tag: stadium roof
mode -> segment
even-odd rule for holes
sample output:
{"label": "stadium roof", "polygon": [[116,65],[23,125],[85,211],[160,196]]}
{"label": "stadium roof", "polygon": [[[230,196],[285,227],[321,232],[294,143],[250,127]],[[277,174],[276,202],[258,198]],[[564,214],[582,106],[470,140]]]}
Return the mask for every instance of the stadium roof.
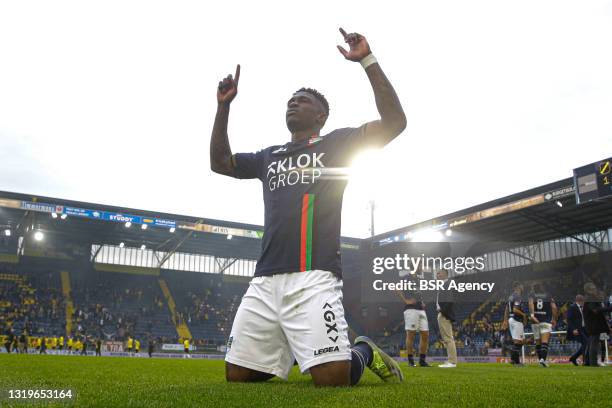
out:
{"label": "stadium roof", "polygon": [[[0,229],[24,230],[31,228],[61,234],[69,240],[79,240],[84,243],[117,245],[122,241],[127,246],[138,247],[143,244],[152,249],[169,252],[173,251],[257,260],[261,249],[262,226],[219,220],[97,204],[17,193],[0,191]],[[365,240],[342,237],[343,248],[358,249],[363,241],[374,246],[399,241],[407,241],[409,234],[426,229],[439,231],[452,230],[454,236],[468,236],[476,240],[503,242],[539,242],[565,237],[574,237],[582,241],[581,234],[592,233],[612,228],[612,200],[599,200],[576,205],[574,179],[568,178],[406,227],[397,229]],[[66,220],[51,217],[52,213],[67,215]],[[131,228],[124,227],[127,220],[133,224]],[[145,231],[141,228],[144,223],[148,227]]]}
{"label": "stadium roof", "polygon": [[[258,259],[261,247],[262,226],[227,221],[98,204],[33,195],[0,191],[0,230],[7,228],[17,231],[24,231],[29,228],[59,234],[69,240],[78,240],[83,243],[117,245],[123,241],[126,246],[139,247],[144,244],[151,249],[168,252],[175,251],[196,254],[207,254],[229,258]],[[342,238],[343,246],[356,249],[362,240],[351,238]],[[129,229],[125,226],[128,221],[133,225]],[[146,230],[142,229],[143,224],[147,226]],[[55,213],[57,218],[51,217]]]}
{"label": "stadium roof", "polygon": [[[69,239],[85,239],[91,243],[117,245],[122,241],[127,246],[138,246],[145,244],[149,248],[164,251],[176,250],[196,254],[213,254],[218,256],[237,257],[248,259],[257,259],[260,251],[262,227],[255,225],[135,209],[9,192],[0,192],[0,228],[25,229],[29,227],[64,235]],[[131,229],[124,226],[128,220],[132,223]],[[50,215],[55,212],[60,216],[55,219]],[[61,214],[66,214],[66,220],[61,219]],[[232,235],[232,241],[228,240],[228,235]],[[147,230],[141,229],[146,224]]]}
{"label": "stadium roof", "polygon": [[408,240],[411,233],[429,229],[438,231],[453,230],[453,236],[460,235],[483,241],[514,242],[538,242],[567,237],[573,237],[581,240],[580,235],[606,230],[612,227],[612,199],[587,202],[579,205],[576,204],[574,181],[569,178],[508,196],[429,220],[372,237],[371,241],[373,245],[382,245],[393,242]]}

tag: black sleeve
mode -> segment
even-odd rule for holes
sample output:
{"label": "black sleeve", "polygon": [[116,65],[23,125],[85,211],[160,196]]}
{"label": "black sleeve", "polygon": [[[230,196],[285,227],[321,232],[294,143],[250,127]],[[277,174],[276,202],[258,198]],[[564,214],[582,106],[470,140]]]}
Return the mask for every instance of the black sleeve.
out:
{"label": "black sleeve", "polygon": [[448,280],[445,284],[445,286],[443,290],[437,292],[438,303],[442,306],[442,303],[452,302],[454,297],[453,291],[448,289],[450,284],[450,280]]}
{"label": "black sleeve", "polygon": [[237,153],[232,156],[232,160],[234,167],[234,174],[236,178],[243,179],[251,179],[255,178],[262,179],[263,151],[259,151],[255,153]]}
{"label": "black sleeve", "polygon": [[578,328],[577,322],[578,318],[578,317],[575,311],[574,307],[570,307],[567,312],[567,319],[566,317],[568,327],[568,331],[573,329]]}
{"label": "black sleeve", "polygon": [[343,152],[343,156],[346,166],[350,165],[353,159],[359,152],[373,148],[379,148],[384,146],[386,142],[382,137],[376,137],[376,135],[368,134],[367,130],[368,124],[365,124],[357,128],[343,128],[335,130],[327,136],[333,139],[338,149]]}
{"label": "black sleeve", "polygon": [[449,320],[453,322],[455,321],[455,316],[454,312],[453,303],[447,302],[442,302],[444,303],[439,303],[440,307],[440,313]]}

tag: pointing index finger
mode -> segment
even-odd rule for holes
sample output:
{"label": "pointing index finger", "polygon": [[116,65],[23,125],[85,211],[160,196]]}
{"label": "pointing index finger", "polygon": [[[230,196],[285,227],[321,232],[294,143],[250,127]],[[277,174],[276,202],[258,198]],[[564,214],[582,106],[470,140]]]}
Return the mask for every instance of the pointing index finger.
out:
{"label": "pointing index finger", "polygon": [[340,32],[343,36],[346,41],[347,38],[347,34],[344,29],[340,27],[339,30]]}
{"label": "pointing index finger", "polygon": [[234,80],[237,85],[240,77],[240,64],[238,64],[236,68],[234,79]]}

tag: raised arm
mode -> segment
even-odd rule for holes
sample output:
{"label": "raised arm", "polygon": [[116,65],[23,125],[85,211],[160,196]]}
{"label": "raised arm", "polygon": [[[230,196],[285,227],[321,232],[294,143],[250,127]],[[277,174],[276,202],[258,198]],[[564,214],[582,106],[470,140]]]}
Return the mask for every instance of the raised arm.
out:
{"label": "raised arm", "polygon": [[399,291],[401,292],[394,291],[394,294],[395,292],[405,304],[407,304],[407,300],[404,295],[403,292]]}
{"label": "raised arm", "polygon": [[381,119],[367,123],[366,132],[370,137],[379,139],[381,145],[387,144],[401,133],[406,128],[406,117],[396,92],[384,73],[376,59],[371,52],[368,42],[363,36],[357,33],[347,34],[341,27],[339,32],[343,35],[345,42],[349,44],[350,49],[348,51],[338,45],[339,52],[348,60],[361,63],[365,70],[374,92],[375,100],[378,111]]}
{"label": "raised arm", "polygon": [[234,176],[234,168],[231,149],[228,138],[227,129],[230,105],[237,94],[240,71],[240,65],[237,65],[235,76],[229,75],[219,83],[217,91],[217,109],[211,137],[210,150],[210,160],[211,170],[217,173],[229,176]]}
{"label": "raised arm", "polygon": [[509,309],[510,308],[506,307],[504,309],[504,314],[503,321],[501,326],[501,330],[504,330],[508,329],[509,323]]}

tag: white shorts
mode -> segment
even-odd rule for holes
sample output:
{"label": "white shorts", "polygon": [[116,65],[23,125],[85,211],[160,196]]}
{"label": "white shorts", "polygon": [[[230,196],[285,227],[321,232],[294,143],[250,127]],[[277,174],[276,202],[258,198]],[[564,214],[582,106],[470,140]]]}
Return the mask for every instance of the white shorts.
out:
{"label": "white shorts", "polygon": [[303,374],[311,367],[328,362],[351,360],[351,354],[348,336],[348,326],[345,320],[342,302],[342,281],[337,279],[331,272],[316,270],[312,271],[289,273],[253,278],[250,283],[236,314],[227,346],[226,362],[286,379],[296,359]]}
{"label": "white shorts", "polygon": [[536,323],[532,323],[531,325],[533,333],[534,338],[535,340],[539,340],[542,334],[549,333],[553,332],[552,331],[552,323],[542,322],[537,324]]}
{"label": "white shorts", "polygon": [[429,331],[428,325],[428,321],[426,313],[424,310],[411,309],[407,309],[404,311],[405,325],[405,330],[416,331]]}
{"label": "white shorts", "polygon": [[509,318],[509,327],[511,336],[513,340],[519,340],[523,341],[524,339],[524,327],[523,322],[518,321],[513,318]]}

